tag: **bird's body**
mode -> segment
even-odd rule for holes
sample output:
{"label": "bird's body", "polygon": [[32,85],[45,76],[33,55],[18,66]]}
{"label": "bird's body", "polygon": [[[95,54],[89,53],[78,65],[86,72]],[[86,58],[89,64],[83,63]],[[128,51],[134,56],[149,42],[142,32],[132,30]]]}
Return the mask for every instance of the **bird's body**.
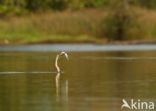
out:
{"label": "bird's body", "polygon": [[66,59],[68,59],[68,54],[66,52],[62,52],[56,56],[55,62],[55,66],[58,73],[62,72],[61,71],[58,65],[58,63],[59,57],[65,55]]}

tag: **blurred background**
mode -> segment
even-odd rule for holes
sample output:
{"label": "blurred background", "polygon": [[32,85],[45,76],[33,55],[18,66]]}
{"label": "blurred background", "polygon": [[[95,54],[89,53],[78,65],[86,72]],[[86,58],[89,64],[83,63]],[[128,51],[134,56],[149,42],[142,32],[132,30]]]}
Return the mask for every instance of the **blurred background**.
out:
{"label": "blurred background", "polygon": [[0,0],[0,44],[14,44],[37,43],[61,43],[59,42],[68,43],[77,42],[84,43],[108,43],[116,41],[123,41],[135,43],[146,42],[155,42],[156,32],[156,0]]}

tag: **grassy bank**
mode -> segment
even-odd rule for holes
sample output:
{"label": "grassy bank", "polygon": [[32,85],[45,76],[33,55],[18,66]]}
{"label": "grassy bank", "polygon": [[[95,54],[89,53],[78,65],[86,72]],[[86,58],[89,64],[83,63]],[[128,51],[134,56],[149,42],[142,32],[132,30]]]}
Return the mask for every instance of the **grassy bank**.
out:
{"label": "grassy bank", "polygon": [[[51,12],[31,14],[20,16],[13,16],[1,19],[0,22],[0,44],[11,44],[36,43],[43,43],[64,42],[105,42],[109,41],[109,38],[103,34],[104,32],[101,28],[104,19],[107,15],[107,10],[97,9],[84,9],[86,10],[73,11],[55,12]],[[137,13],[139,13],[139,21],[144,28],[143,32],[140,32],[140,35],[135,37],[126,38],[126,40],[134,40],[149,41],[156,40],[156,15],[155,10],[151,10],[143,9],[136,8]]]}
{"label": "grassy bank", "polygon": [[102,10],[81,10],[83,11],[78,11],[74,12],[70,11],[60,12],[51,12],[41,13],[31,14],[23,16],[17,17],[10,17],[6,19],[1,19],[0,22],[0,40],[1,44],[6,42],[6,39],[10,43],[25,43],[46,42],[76,42],[91,41],[95,41],[97,38],[96,34],[99,29],[98,26],[102,18],[104,18],[105,14]]}

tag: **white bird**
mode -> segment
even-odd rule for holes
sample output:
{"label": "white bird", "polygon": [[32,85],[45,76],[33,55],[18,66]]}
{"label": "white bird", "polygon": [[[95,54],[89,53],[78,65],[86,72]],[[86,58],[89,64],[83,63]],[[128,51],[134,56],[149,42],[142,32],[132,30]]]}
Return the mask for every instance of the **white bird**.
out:
{"label": "white bird", "polygon": [[59,55],[58,53],[55,60],[55,66],[56,68],[58,73],[62,72],[61,71],[58,65],[58,63],[59,57],[64,55],[68,61],[68,58],[69,60],[68,55],[67,53],[62,51]]}

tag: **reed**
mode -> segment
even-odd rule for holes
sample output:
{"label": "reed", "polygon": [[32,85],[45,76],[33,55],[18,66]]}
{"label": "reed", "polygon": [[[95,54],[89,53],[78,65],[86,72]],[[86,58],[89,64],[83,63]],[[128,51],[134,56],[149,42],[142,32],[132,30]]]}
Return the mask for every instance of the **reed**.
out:
{"label": "reed", "polygon": [[[48,43],[55,42],[95,42],[105,40],[107,41],[109,38],[106,33],[106,29],[108,30],[109,26],[104,28],[101,26],[105,26],[106,22],[103,22],[108,15],[109,10],[97,9],[82,9],[84,10],[71,11],[69,10],[61,12],[57,12],[47,11],[44,13],[33,13],[20,16],[13,16],[1,19],[0,20],[0,44],[9,43],[17,44],[22,43],[33,43],[44,42]],[[140,24],[140,27],[143,28],[142,31],[136,32],[139,31],[134,28],[128,28],[128,35],[124,36],[123,40],[155,40],[156,36],[156,15],[155,10],[152,10],[140,8],[135,7],[135,10],[139,17],[137,19]],[[130,35],[134,35],[130,37],[129,38]]]}
{"label": "reed", "polygon": [[98,30],[98,25],[101,20],[105,15],[105,13],[101,10],[82,10],[78,11],[75,11],[55,12],[51,12],[31,14],[25,16],[21,16],[19,17],[15,16],[10,18],[0,20],[0,40],[7,39],[10,41],[15,42],[31,42],[40,41],[44,40],[44,41],[48,40],[55,41],[66,41],[71,39],[71,41],[76,40],[83,40],[82,38],[84,38],[84,40],[88,39],[93,39],[91,38],[96,37],[96,30]]}

